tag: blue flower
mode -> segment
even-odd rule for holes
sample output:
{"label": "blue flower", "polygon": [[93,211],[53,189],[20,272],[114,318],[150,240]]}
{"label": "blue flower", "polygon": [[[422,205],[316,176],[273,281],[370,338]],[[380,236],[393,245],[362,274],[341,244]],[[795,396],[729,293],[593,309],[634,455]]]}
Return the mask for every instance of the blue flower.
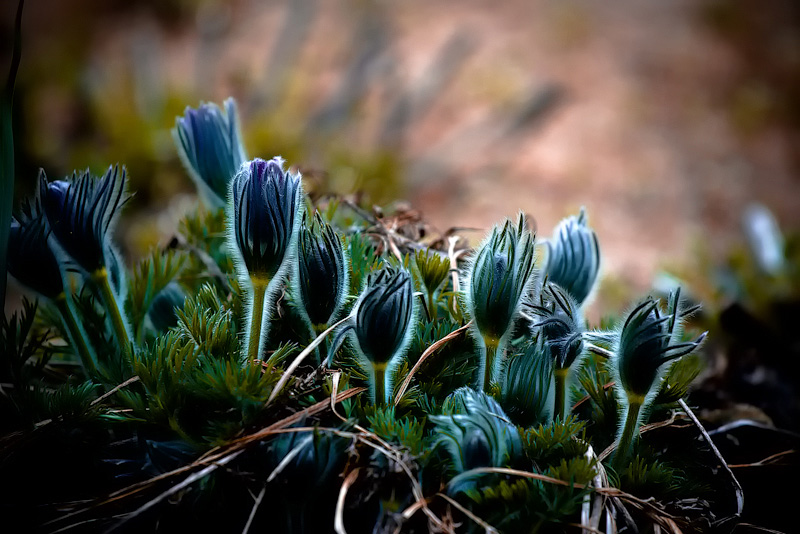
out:
{"label": "blue flower", "polygon": [[534,237],[526,226],[525,218],[521,213],[515,227],[508,219],[502,227],[495,226],[489,236],[479,247],[469,268],[466,293],[466,311],[473,323],[472,334],[477,343],[479,364],[475,387],[488,389],[498,379],[503,359],[507,335],[519,313],[520,308],[526,298],[533,278],[534,256]]}
{"label": "blue flower", "polygon": [[579,215],[566,218],[557,227],[551,240],[546,242],[548,250],[545,272],[549,280],[557,284],[571,295],[579,304],[583,303],[591,292],[598,275],[600,264],[600,253],[597,238],[593,230],[587,227],[586,212],[582,209]]}
{"label": "blue flower", "polygon": [[328,325],[341,308],[347,295],[348,281],[348,271],[342,241],[333,228],[322,219],[318,212],[309,224],[304,215],[298,238],[298,253],[297,272],[295,277],[296,289],[304,312],[312,325]]}
{"label": "blue flower", "polygon": [[473,487],[479,474],[462,474],[469,470],[482,467],[503,467],[512,465],[522,456],[522,445],[518,430],[508,419],[500,405],[490,395],[464,387],[457,390],[445,400],[444,415],[428,417],[434,423],[438,437],[436,445],[443,445],[449,454],[457,473],[450,483],[449,493],[457,493]]}
{"label": "blue flower", "polygon": [[406,270],[390,267],[386,267],[368,275],[365,288],[362,292],[354,309],[344,327],[340,330],[329,349],[328,366],[332,363],[333,356],[347,334],[352,333],[355,340],[355,351],[360,363],[366,372],[372,402],[382,405],[386,403],[392,392],[393,372],[400,363],[405,349],[414,330],[413,323],[416,313],[416,308],[411,277]]}
{"label": "blue flower", "polygon": [[49,233],[44,215],[41,211],[41,207],[38,202],[25,203],[20,214],[12,220],[9,237],[8,250],[8,272],[23,285],[50,299],[54,299],[63,293],[63,283],[58,261],[48,244],[48,237]]}
{"label": "blue flower", "polygon": [[152,301],[147,314],[157,332],[163,332],[178,324],[178,317],[177,310],[182,309],[187,295],[178,282],[172,281],[157,294]]}
{"label": "blue flower", "polygon": [[415,310],[411,277],[405,270],[388,267],[370,274],[367,279],[367,285],[359,300],[355,312],[355,324],[354,329],[359,348],[365,357],[374,364],[387,364],[401,351],[407,340]]}
{"label": "blue flower", "polygon": [[525,227],[525,218],[521,215],[515,228],[508,219],[503,227],[495,226],[489,237],[479,248],[470,270],[467,292],[467,303],[468,311],[484,339],[500,340],[510,328],[531,280],[534,262],[534,237]]}
{"label": "blue flower", "polygon": [[129,198],[125,193],[126,185],[126,170],[117,166],[109,166],[105,174],[99,178],[92,177],[88,170],[80,172],[73,172],[71,179],[48,182],[44,173],[40,171],[40,192],[44,210],[51,230],[61,248],[76,263],[87,272],[94,273],[108,265],[107,256],[111,247],[110,236],[121,208]]}
{"label": "blue flower", "polygon": [[230,182],[241,166],[247,159],[241,140],[238,123],[236,104],[233,98],[228,98],[224,103],[224,113],[215,103],[202,103],[197,110],[187,106],[183,117],[177,117],[175,127],[172,131],[180,158],[190,175],[211,205],[215,207],[222,207],[227,199]]}
{"label": "blue flower", "polygon": [[679,310],[680,289],[671,294],[666,314],[660,310],[656,299],[649,297],[634,308],[628,316],[620,332],[614,348],[613,368],[617,376],[620,390],[624,395],[639,402],[643,402],[657,393],[661,378],[669,363],[691,352],[700,345],[706,334],[703,334],[693,341],[679,342],[681,318],[694,312],[698,307],[687,310]]}
{"label": "blue flower", "polygon": [[533,313],[539,317],[540,321],[532,326],[534,332],[541,334],[553,360],[556,369],[566,369],[574,366],[583,353],[584,343],[583,344],[584,321],[579,307],[572,297],[555,284],[547,283],[541,292],[539,304],[530,306]]}
{"label": "blue flower", "polygon": [[251,278],[273,279],[282,265],[293,244],[303,205],[301,201],[302,188],[300,173],[283,172],[283,161],[279,156],[268,161],[257,158],[242,167],[233,179],[231,190],[232,204],[232,231],[236,250],[240,253],[242,262]]}

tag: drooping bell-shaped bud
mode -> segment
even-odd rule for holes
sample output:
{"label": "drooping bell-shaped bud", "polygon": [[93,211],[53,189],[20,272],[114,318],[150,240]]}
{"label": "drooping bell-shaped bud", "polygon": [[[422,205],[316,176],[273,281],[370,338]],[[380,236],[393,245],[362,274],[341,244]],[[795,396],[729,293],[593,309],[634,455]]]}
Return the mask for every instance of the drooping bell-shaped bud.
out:
{"label": "drooping bell-shaped bud", "polygon": [[91,374],[95,369],[95,358],[83,330],[76,320],[69,304],[58,259],[48,243],[49,231],[46,219],[42,210],[39,198],[32,202],[25,202],[20,213],[12,220],[9,237],[8,272],[23,285],[49,299],[53,302],[61,315],[66,336],[80,358],[86,372]]}
{"label": "drooping bell-shaped bud", "polygon": [[644,412],[658,392],[663,377],[672,362],[696,349],[705,337],[705,333],[692,341],[680,342],[682,318],[696,311],[697,307],[687,310],[680,310],[680,289],[670,296],[668,309],[665,313],[659,309],[659,302],[651,297],[640,303],[629,313],[614,345],[611,370],[614,376],[616,393],[625,414],[625,426],[620,428],[620,440],[616,455],[617,462],[629,455],[631,447],[638,434],[638,428]]}
{"label": "drooping bell-shaped bud", "polygon": [[239,128],[236,103],[232,97],[224,101],[224,112],[215,103],[203,103],[196,109],[187,106],[183,117],[177,117],[172,134],[182,162],[204,197],[211,206],[217,208],[226,204],[232,178],[247,159],[241,140]]}
{"label": "drooping bell-shaped bud", "polygon": [[600,264],[600,252],[596,235],[592,229],[588,227],[585,210],[581,209],[580,215],[569,217],[561,221],[555,230],[553,238],[546,242],[548,251],[545,272],[548,279],[557,284],[566,291],[580,304],[584,302],[592,291],[599,272]]}
{"label": "drooping bell-shaped bud", "polygon": [[38,202],[24,204],[21,212],[17,217],[12,219],[9,237],[8,250],[8,271],[17,281],[34,291],[50,299],[56,299],[63,291],[63,284],[62,277],[57,259],[48,244],[48,233],[47,224]]}
{"label": "drooping bell-shaped bud", "polygon": [[574,378],[585,354],[584,347],[584,319],[579,305],[571,296],[555,284],[547,282],[540,293],[539,304],[529,306],[534,315],[540,320],[532,325],[533,334],[541,337],[553,363],[553,371],[555,378],[555,395],[553,416],[564,420],[569,411],[571,404],[568,395],[570,383]]}
{"label": "drooping bell-shaped bud", "polygon": [[502,352],[502,345],[518,313],[531,284],[534,262],[534,237],[527,228],[524,216],[520,215],[516,227],[508,219],[503,226],[495,226],[488,238],[479,246],[469,267],[466,294],[466,310],[474,325],[473,334],[481,348],[480,375],[476,385],[480,388],[489,387],[491,380],[496,380],[500,361],[495,355]]}
{"label": "drooping bell-shaped bud", "polygon": [[545,423],[552,418],[552,405],[554,401],[553,388],[554,377],[553,368],[553,359],[548,348],[545,344],[543,337],[539,337],[535,342],[531,343],[524,353],[512,355],[507,361],[505,367],[505,375],[502,382],[501,395],[501,402],[506,412],[512,420],[519,425],[527,427],[540,423]]}
{"label": "drooping bell-shaped bud", "polygon": [[516,427],[511,423],[501,407],[492,397],[483,392],[465,387],[455,391],[445,403],[454,409],[454,413],[428,417],[434,424],[439,438],[436,445],[443,445],[449,454],[458,476],[451,481],[449,492],[454,493],[470,488],[474,483],[474,476],[460,476],[467,470],[483,467],[505,467],[514,463],[522,450],[520,437]]}
{"label": "drooping bell-shaped bud", "polygon": [[73,173],[71,179],[48,182],[42,170],[40,174],[40,196],[49,227],[57,243],[59,259],[73,263],[90,275],[91,279],[99,288],[119,346],[126,354],[131,352],[129,323],[123,311],[124,292],[126,285],[124,281],[125,271],[111,241],[111,235],[122,207],[129,198],[126,194],[126,168],[116,165],[109,167],[102,177],[96,178],[87,171]]}
{"label": "drooping bell-shaped bud", "polygon": [[111,165],[102,177],[95,178],[88,171],[74,172],[70,179],[48,182],[43,170],[40,174],[40,193],[44,210],[51,230],[60,247],[74,262],[88,273],[93,274],[107,266],[108,262],[107,254],[111,248],[111,234],[122,207],[129,198],[126,194],[126,169]]}
{"label": "drooping bell-shaped bud", "polygon": [[178,324],[178,316],[176,310],[183,307],[187,294],[179,284],[173,281],[161,290],[153,299],[147,314],[154,328],[160,332],[164,332],[170,328]]}
{"label": "drooping bell-shaped bud", "polygon": [[317,212],[310,222],[304,217],[298,236],[298,253],[297,270],[294,282],[296,291],[301,303],[301,309],[314,329],[320,332],[330,323],[343,306],[349,285],[348,272],[342,240],[330,224],[325,222]]}

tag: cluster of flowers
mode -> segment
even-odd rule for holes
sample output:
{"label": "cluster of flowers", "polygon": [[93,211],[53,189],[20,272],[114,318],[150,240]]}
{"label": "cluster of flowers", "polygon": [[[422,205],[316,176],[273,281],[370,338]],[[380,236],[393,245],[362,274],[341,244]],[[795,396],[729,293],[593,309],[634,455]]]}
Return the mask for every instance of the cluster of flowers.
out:
{"label": "cluster of flowers", "polygon": [[[663,375],[674,360],[697,348],[703,337],[681,343],[681,319],[693,311],[682,308],[677,290],[664,311],[655,298],[648,298],[633,308],[620,328],[612,332],[588,331],[582,309],[597,281],[600,265],[598,241],[583,212],[562,222],[546,245],[546,261],[540,269],[535,264],[535,239],[523,216],[495,227],[476,250],[462,272],[465,282],[460,301],[476,345],[479,367],[472,388],[506,396],[538,402],[554,418],[564,418],[570,409],[570,384],[590,350],[608,356],[625,423],[620,425],[620,454],[627,454],[645,412],[659,389]],[[234,100],[227,100],[223,109],[206,103],[178,118],[173,134],[182,160],[210,207],[226,207],[229,246],[246,299],[248,313],[242,345],[243,361],[263,358],[268,338],[269,315],[276,293],[289,275],[300,311],[311,332],[320,337],[337,327],[337,335],[328,352],[327,365],[332,365],[337,348],[346,338],[369,376],[370,398],[378,406],[390,401],[394,371],[402,362],[414,330],[419,307],[410,273],[402,267],[385,266],[369,274],[351,312],[338,322],[348,297],[348,266],[342,238],[319,214],[307,215],[300,173],[285,169],[282,158],[248,160],[241,142]],[[99,179],[86,172],[73,174],[71,179],[48,182],[42,173],[39,194],[12,223],[9,270],[19,281],[56,302],[88,372],[95,370],[98,356],[88,347],[73,315],[68,280],[77,273],[96,284],[107,308],[121,351],[132,351],[129,328],[123,312],[124,272],[109,236],[125,199],[125,168],[112,167]],[[533,341],[533,351],[509,360],[508,343],[522,329]]]}

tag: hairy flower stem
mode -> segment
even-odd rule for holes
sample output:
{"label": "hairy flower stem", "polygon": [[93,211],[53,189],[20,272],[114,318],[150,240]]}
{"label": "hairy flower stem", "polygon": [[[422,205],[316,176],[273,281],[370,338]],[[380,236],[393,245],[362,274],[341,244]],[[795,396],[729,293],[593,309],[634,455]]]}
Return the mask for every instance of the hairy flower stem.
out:
{"label": "hairy flower stem", "polygon": [[254,361],[260,359],[262,351],[262,343],[266,336],[262,331],[262,326],[264,313],[265,297],[269,283],[269,279],[256,278],[252,278],[252,290],[253,292],[250,313],[250,324],[248,336],[247,361]]}
{"label": "hairy flower stem", "polygon": [[76,348],[87,376],[91,376],[96,374],[96,368],[93,355],[79,326],[68,304],[66,294],[62,292],[54,301],[61,315],[63,323],[67,331],[70,343]]}
{"label": "hairy flower stem", "polygon": [[639,417],[643,403],[643,400],[630,400],[627,413],[626,421],[614,455],[613,466],[619,471],[624,461],[630,457],[634,442],[638,435],[638,429]]}
{"label": "hairy flower stem", "polygon": [[555,370],[555,392],[554,415],[554,419],[558,418],[560,421],[564,422],[567,412],[566,402],[567,400],[566,389],[568,370],[568,368]]}
{"label": "hairy flower stem", "polygon": [[371,393],[373,393],[373,401],[376,406],[383,406],[387,402],[385,390],[386,371],[388,365],[385,363],[372,363],[373,380],[370,389]]}
{"label": "hairy flower stem", "polygon": [[482,349],[485,353],[483,374],[483,379],[478,388],[488,392],[492,381],[497,354],[499,353],[500,345],[500,340],[492,337],[483,337],[484,343]]}
{"label": "hairy flower stem", "polygon": [[111,287],[108,272],[105,267],[102,267],[92,274],[92,278],[99,287],[105,306],[110,318],[115,335],[126,356],[131,356],[131,344],[127,326],[116,297]]}
{"label": "hairy flower stem", "polygon": [[[307,321],[310,337],[309,341],[313,341],[315,339],[329,328],[329,324],[313,324],[309,321]],[[327,339],[324,339],[314,350],[317,365],[321,363],[325,353],[327,355],[328,345]]]}
{"label": "hairy flower stem", "polygon": [[430,321],[435,320],[437,316],[436,303],[434,299],[434,292],[427,292],[427,305],[428,317]]}

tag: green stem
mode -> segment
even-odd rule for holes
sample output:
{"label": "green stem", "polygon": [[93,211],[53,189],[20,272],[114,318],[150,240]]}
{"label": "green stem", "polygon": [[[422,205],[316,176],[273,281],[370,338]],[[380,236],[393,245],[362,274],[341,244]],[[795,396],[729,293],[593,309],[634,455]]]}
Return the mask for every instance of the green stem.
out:
{"label": "green stem", "polygon": [[264,311],[264,305],[266,292],[269,282],[261,279],[252,279],[252,288],[253,291],[249,332],[248,335],[248,342],[247,357],[248,361],[254,361],[260,359],[262,344],[262,339],[266,337],[262,335],[262,326]]}
{"label": "green stem", "polygon": [[638,400],[634,401],[629,401],[629,403],[625,425],[615,452],[613,464],[615,469],[619,470],[625,460],[629,458],[632,451],[633,444],[638,435],[638,426],[640,413],[643,402]]}
{"label": "green stem", "polygon": [[488,392],[492,381],[495,363],[500,343],[499,339],[489,338],[484,338],[484,347],[485,353],[483,382],[479,385],[483,390]]}
{"label": "green stem", "polygon": [[554,419],[558,418],[562,423],[565,419],[567,410],[566,407],[566,386],[568,371],[568,369],[555,369],[555,394]]}
{"label": "green stem", "polygon": [[432,292],[428,292],[427,297],[427,306],[428,310],[429,320],[433,321],[437,317],[436,308],[436,304],[433,297],[434,293]]}
{"label": "green stem", "polygon": [[382,406],[386,404],[385,384],[387,365],[386,363],[372,363],[373,377],[373,394],[374,392],[373,401],[376,406]]}
{"label": "green stem", "polygon": [[[310,342],[314,340],[326,330],[329,328],[329,324],[313,324],[309,321],[308,321],[311,337],[309,341]],[[323,355],[327,355],[328,345],[328,340],[324,339],[315,349],[315,356],[317,365],[321,364],[323,359]]]}
{"label": "green stem", "polygon": [[68,304],[66,294],[62,293],[55,299],[55,303],[62,317],[62,321],[67,331],[70,343],[76,348],[87,376],[96,375],[97,371],[92,353],[80,328]]}
{"label": "green stem", "polygon": [[122,347],[126,356],[131,356],[131,347],[130,338],[127,326],[119,305],[111,287],[107,269],[102,267],[93,273],[93,278],[100,288],[102,297],[107,311],[111,320],[114,331],[118,342]]}

